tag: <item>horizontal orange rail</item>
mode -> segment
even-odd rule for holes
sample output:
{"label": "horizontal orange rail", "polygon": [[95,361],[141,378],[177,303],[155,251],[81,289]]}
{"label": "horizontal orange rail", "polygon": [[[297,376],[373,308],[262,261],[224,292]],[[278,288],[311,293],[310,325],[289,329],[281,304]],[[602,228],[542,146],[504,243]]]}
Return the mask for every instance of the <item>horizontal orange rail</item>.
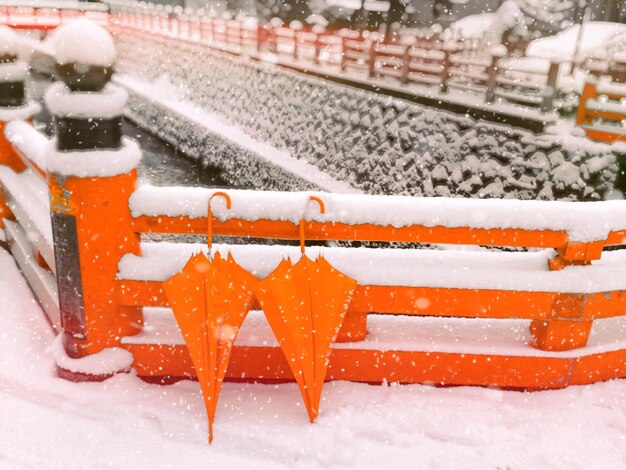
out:
{"label": "horizontal orange rail", "polygon": [[[357,286],[348,310],[352,312],[448,317],[462,317],[504,319],[559,320],[576,320],[580,321],[621,316],[626,310],[626,292],[618,291],[588,294],[563,294],[552,292],[538,292],[474,289],[414,287],[380,286]],[[149,281],[122,280],[117,282],[117,297],[122,306],[169,306],[168,302],[163,291],[161,282]],[[565,308],[558,308],[568,301]],[[252,309],[260,309],[257,304]]]}
{"label": "horizontal orange rail", "polygon": [[[305,221],[304,226],[307,240],[377,241],[386,242],[408,242],[526,247],[555,248],[566,247],[569,238],[565,231],[510,229],[487,229],[464,227],[449,228],[444,226],[430,227],[416,225],[398,228],[390,225],[382,226],[371,224],[350,225],[346,223]],[[299,225],[288,221],[283,221],[231,219],[223,222],[216,218],[212,218],[213,235],[261,238],[270,238],[296,240],[300,237]],[[208,217],[199,218],[156,216],[139,216],[132,221],[135,231],[142,233],[207,234]]]}
{"label": "horizontal orange rail", "polygon": [[[582,385],[619,377],[626,377],[626,350],[621,350],[573,358],[508,356],[437,352],[365,350],[359,349],[334,349],[331,355],[327,380],[346,380],[375,383],[388,382],[413,383],[428,383],[440,385],[482,385],[509,388],[536,389],[557,389],[572,385]],[[123,347],[132,352],[135,358],[134,367],[140,377],[167,380],[196,377],[186,346],[180,345],[146,345],[124,344]],[[226,377],[232,380],[293,381],[293,375],[280,348],[234,346]]]}

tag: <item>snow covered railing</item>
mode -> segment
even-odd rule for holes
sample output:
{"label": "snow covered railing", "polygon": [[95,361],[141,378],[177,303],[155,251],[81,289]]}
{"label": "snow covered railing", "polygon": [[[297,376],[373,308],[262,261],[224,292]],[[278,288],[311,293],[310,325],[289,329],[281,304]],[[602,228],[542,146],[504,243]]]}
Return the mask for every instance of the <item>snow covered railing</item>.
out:
{"label": "snow covered railing", "polygon": [[[550,263],[553,268],[589,262],[600,258],[603,247],[620,244],[626,239],[626,205],[621,201],[589,202],[520,201],[514,200],[447,198],[422,198],[395,196],[346,195],[323,193],[289,193],[230,190],[231,208],[227,210],[221,201],[215,201],[212,223],[214,234],[221,235],[298,239],[301,219],[307,238],[311,240],[332,240],[467,244],[498,246],[552,248],[557,250],[558,256]],[[214,191],[203,188],[165,188],[142,185],[130,198],[134,229],[139,232],[182,233],[204,234],[208,223],[205,205]],[[325,212],[321,214],[310,200],[311,195],[324,202]]]}
{"label": "snow covered railing", "polygon": [[46,177],[45,168],[44,149],[48,142],[48,138],[42,133],[36,130],[30,123],[23,121],[12,121],[7,124],[4,129],[4,136],[13,146],[16,153],[25,165],[35,171],[42,177],[44,182]]}
{"label": "snow covered railing", "polygon": [[13,121],[5,125],[1,123],[0,129],[4,129],[0,139],[6,145],[0,146],[0,228],[3,228],[5,237],[10,250],[47,314],[50,321],[58,332],[61,328],[60,313],[55,274],[56,263],[52,229],[50,218],[50,195],[46,178],[42,152],[49,139],[34,129],[29,123],[22,121]]}
{"label": "snow covered railing", "polygon": [[35,1],[12,1],[3,2],[0,6],[0,25],[4,25],[19,29],[33,29],[44,30],[53,29],[77,18],[84,17],[103,25],[107,24],[109,16],[109,10],[108,5],[101,3],[91,3],[80,1],[55,1],[37,0]]}
{"label": "snow covered railing", "polygon": [[594,139],[606,142],[626,141],[626,84],[608,81],[602,79],[599,81],[593,80],[586,83],[581,97],[576,120],[576,124],[584,129],[587,136]]}
{"label": "snow covered railing", "polygon": [[[557,258],[552,250],[513,253],[423,249],[312,247],[305,249],[308,257],[322,256],[338,269],[358,282],[331,361],[332,379],[377,381],[392,377],[396,380],[535,388],[550,388],[626,374],[602,359],[604,354],[626,355],[626,343],[604,338],[598,331],[623,327],[626,260],[622,251],[601,252],[604,246],[620,244],[626,239],[626,205],[621,201],[590,203],[458,199],[273,192],[140,186],[129,199],[132,229],[139,233],[201,234],[276,239],[342,241],[375,241],[556,248]],[[180,271],[193,253],[208,250],[201,244],[145,242],[139,252],[123,255],[117,271],[117,299],[124,308],[146,307],[144,332],[123,339],[123,346],[133,353],[138,374],[153,378],[193,376],[182,338],[170,312],[161,283]],[[390,335],[398,314],[413,317],[417,325],[463,322],[469,326],[470,321],[514,322],[523,320],[529,322],[535,349],[519,336],[509,338],[494,349],[472,348],[469,343],[449,350],[440,344],[424,346],[425,337],[412,344],[401,334],[394,340]],[[289,379],[279,348],[259,339],[261,324],[236,343],[229,378]],[[233,256],[237,263],[260,279],[266,278],[285,257],[295,262],[302,256],[296,247],[275,245],[214,245],[214,252]],[[219,193],[222,197],[212,199],[210,219],[208,215],[209,200]],[[411,329],[411,320],[407,318],[403,328]],[[597,375],[586,375],[593,367]],[[370,319],[377,329],[372,333]],[[443,370],[454,370],[452,377]]]}
{"label": "snow covered railing", "polygon": [[[269,61],[304,71],[322,72],[325,76],[352,81],[357,84],[364,80],[386,86],[398,85],[418,95],[431,96],[434,92],[446,96],[451,88],[460,93],[468,93],[473,96],[471,102],[474,107],[495,106],[498,100],[509,106],[522,104],[536,114],[533,119],[546,121],[554,110],[570,106],[570,101],[559,96],[558,75],[560,63],[551,64],[545,71],[519,75],[515,69],[509,70],[505,62],[499,60],[508,54],[504,46],[487,50],[480,41],[451,37],[443,33],[432,33],[426,37],[405,32],[392,43],[387,43],[384,35],[375,32],[346,30],[327,31],[322,28],[304,28],[300,25],[263,24],[253,19],[223,19],[202,10],[197,11],[162,5],[122,3],[111,12],[111,25],[138,30],[146,34],[157,35],[205,44],[209,47],[252,56],[261,61]],[[457,105],[468,104],[468,100],[454,100],[450,99]],[[311,63],[318,67],[312,70]]]}

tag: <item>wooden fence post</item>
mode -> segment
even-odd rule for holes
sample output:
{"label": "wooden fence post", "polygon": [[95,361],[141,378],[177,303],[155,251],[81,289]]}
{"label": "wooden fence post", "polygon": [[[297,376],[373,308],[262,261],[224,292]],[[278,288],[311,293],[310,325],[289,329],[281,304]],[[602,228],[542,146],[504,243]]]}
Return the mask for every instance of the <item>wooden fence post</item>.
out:
{"label": "wooden fence post", "polygon": [[490,63],[486,70],[487,76],[485,98],[485,103],[490,104],[494,102],[496,97],[495,90],[497,86],[498,64],[499,60],[506,55],[507,51],[503,45],[502,48],[495,46],[490,51]]}
{"label": "wooden fence post", "polygon": [[587,108],[587,100],[592,99],[597,97],[597,93],[596,84],[595,80],[591,81],[587,81],[584,86],[583,91],[579,99],[579,103],[576,118],[576,125],[580,126],[584,124],[586,120]]}
{"label": "wooden fence post", "polygon": [[377,53],[377,40],[371,40],[369,52],[368,73],[368,78],[377,78],[378,75],[376,67]]}
{"label": "wooden fence post", "polygon": [[401,71],[400,82],[403,84],[409,84],[409,77],[411,61],[411,57],[410,53],[411,47],[410,45],[405,45],[403,53],[403,58]]}
{"label": "wooden fence post", "polygon": [[340,67],[342,72],[345,72],[347,68],[347,61],[348,61],[346,53],[347,49],[347,39],[344,34],[344,36],[341,36],[341,60]]}
{"label": "wooden fence post", "polygon": [[444,56],[442,63],[441,81],[440,86],[440,90],[439,88],[440,93],[448,93],[448,82],[450,78],[451,59],[450,55],[451,49],[445,46],[442,49]]}
{"label": "wooden fence post", "polygon": [[[71,358],[82,357],[119,344],[122,336],[138,333],[142,322],[141,309],[121,307],[117,299],[116,286],[117,264],[124,253],[139,253],[139,239],[132,227],[128,200],[136,186],[136,168],[142,154],[138,145],[129,139],[122,139],[121,128],[123,110],[127,96],[124,90],[109,83],[115,59],[113,40],[104,29],[85,37],[70,24],[57,30],[56,37],[60,44],[81,41],[96,45],[103,55],[86,63],[70,52],[58,55],[57,74],[65,83],[55,83],[46,93],[46,101],[54,119],[56,136],[47,148],[48,181],[51,197],[51,214],[64,349]],[[71,372],[58,369],[59,376],[76,380]]]}
{"label": "wooden fence post", "polygon": [[558,90],[558,78],[560,67],[560,63],[556,62],[551,62],[550,64],[547,81],[547,84],[543,91],[542,96],[542,102],[539,110],[543,113],[551,112],[554,108],[554,100],[557,94]]}

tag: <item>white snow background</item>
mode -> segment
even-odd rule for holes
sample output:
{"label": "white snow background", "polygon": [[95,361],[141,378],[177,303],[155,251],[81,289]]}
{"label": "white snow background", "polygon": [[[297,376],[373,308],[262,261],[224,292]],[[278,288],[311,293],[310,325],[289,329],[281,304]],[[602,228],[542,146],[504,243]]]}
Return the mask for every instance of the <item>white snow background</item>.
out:
{"label": "white snow background", "polygon": [[0,310],[4,319],[0,334],[0,469],[44,468],[49,469],[287,468],[500,469],[618,469],[626,467],[626,379],[556,391],[526,393],[474,387],[438,388],[430,386],[385,384],[378,386],[340,382],[326,383],[320,416],[315,424],[309,423],[296,385],[225,384],[221,395],[215,427],[216,437],[211,447],[206,442],[207,427],[205,411],[198,384],[189,380],[168,386],[148,385],[132,375],[121,375],[101,383],[72,383],[56,378],[51,351],[54,338],[41,311],[9,254],[0,249]]}

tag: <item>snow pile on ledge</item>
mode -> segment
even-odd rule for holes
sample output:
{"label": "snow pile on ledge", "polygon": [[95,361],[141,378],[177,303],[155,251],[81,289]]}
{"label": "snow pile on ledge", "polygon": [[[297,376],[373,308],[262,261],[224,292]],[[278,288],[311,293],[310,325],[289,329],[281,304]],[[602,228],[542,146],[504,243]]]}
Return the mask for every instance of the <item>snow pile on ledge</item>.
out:
{"label": "snow pile on ledge", "polygon": [[28,66],[25,62],[19,61],[13,62],[0,64],[0,82],[15,82],[22,81],[26,78],[28,71]]}
{"label": "snow pile on ledge", "polygon": [[626,33],[626,24],[598,21],[586,21],[582,30],[582,35],[579,46],[577,44],[580,34],[581,25],[575,25],[555,35],[538,39],[531,41],[526,50],[526,56],[546,58],[557,61],[566,61],[573,57],[576,52],[578,60],[593,56],[605,56],[607,52],[607,47],[613,39]]}
{"label": "snow pile on ledge", "polygon": [[0,26],[0,55],[19,55],[21,51],[21,44],[19,36],[8,26]]}
{"label": "snow pile on ledge", "polygon": [[95,92],[72,92],[63,82],[56,82],[48,88],[45,94],[45,101],[52,114],[59,117],[82,118],[113,118],[122,115],[128,96],[127,92],[123,89],[117,86],[108,83],[101,91]]}
{"label": "snow pile on ledge", "polygon": [[[595,320],[587,346],[569,351],[550,352],[540,350],[530,346],[533,341],[529,328],[530,320],[518,319],[494,319],[369,314],[367,320],[367,337],[361,341],[334,344],[333,349],[341,350],[350,349],[392,351],[422,351],[432,353],[448,353],[528,357],[574,358],[626,349],[626,317],[620,317]],[[121,344],[181,345],[185,343],[171,308],[144,307],[144,330],[137,335],[124,337]],[[267,348],[280,346],[263,312],[254,310],[249,312],[235,341],[235,346]]]}
{"label": "snow pile on ledge", "polygon": [[31,118],[32,116],[40,111],[41,107],[36,101],[30,101],[23,106],[15,107],[10,107],[4,108],[0,107],[0,121],[7,122],[17,120],[25,120]]}
{"label": "snow pile on ledge", "polygon": [[[593,293],[626,290],[626,251],[620,250],[608,252],[591,266],[576,266],[557,271],[549,271],[548,261],[554,254],[553,250],[543,250],[535,252],[483,252],[421,249],[417,250],[358,248],[330,248],[313,246],[306,248],[306,255],[313,260],[322,255],[337,269],[356,280],[360,286],[381,286],[499,290],[526,292]],[[162,282],[179,272],[194,253],[207,252],[206,244],[156,243],[141,243],[142,256],[127,254],[120,259],[118,277],[125,280]],[[225,257],[230,253],[242,267],[260,279],[267,278],[283,259],[289,258],[295,263],[302,257],[299,247],[279,245],[231,245],[215,244],[212,249]]]}
{"label": "snow pile on ledge", "polygon": [[42,170],[46,168],[44,156],[44,150],[49,139],[45,135],[38,131],[31,125],[24,121],[11,121],[5,127],[4,132],[5,136],[10,143]]}
{"label": "snow pile on ledge", "polygon": [[[316,192],[287,192],[227,190],[232,202],[231,210],[227,210],[223,198],[217,198],[212,201],[213,214],[222,221],[235,218],[253,221],[261,219],[289,221],[297,225],[302,219],[323,222],[336,222],[354,225],[367,223],[382,226],[405,227],[415,225],[430,227],[469,227],[483,229],[516,229],[566,231],[571,241],[587,242],[606,239],[610,231],[626,229],[626,201],[583,202],[523,201],[504,199],[427,198],[418,197],[336,194]],[[206,217],[209,199],[215,191],[207,188],[155,187],[146,185],[138,188],[130,198],[130,206],[133,216],[188,216],[192,218]],[[322,215],[316,202],[310,200],[311,195],[320,198],[324,203],[326,211]]]}
{"label": "snow pile on ledge", "polygon": [[140,161],[142,154],[140,147],[133,139],[123,138],[121,149],[111,150],[60,151],[56,147],[56,139],[50,140],[45,149],[45,167],[49,172],[61,174],[66,176],[87,177],[109,177],[127,173],[135,169]]}
{"label": "snow pile on ledge", "polygon": [[76,63],[93,66],[110,67],[116,62],[116,50],[112,38],[104,28],[85,18],[81,18],[61,27],[54,31],[49,40],[55,55],[56,61],[60,64]]}
{"label": "snow pile on ledge", "polygon": [[66,353],[63,347],[62,340],[62,335],[58,335],[52,345],[52,352],[55,364],[60,368],[71,372],[89,375],[100,376],[112,375],[121,372],[129,371],[133,363],[134,359],[132,353],[119,347],[107,348],[97,353],[79,359],[70,358]]}

